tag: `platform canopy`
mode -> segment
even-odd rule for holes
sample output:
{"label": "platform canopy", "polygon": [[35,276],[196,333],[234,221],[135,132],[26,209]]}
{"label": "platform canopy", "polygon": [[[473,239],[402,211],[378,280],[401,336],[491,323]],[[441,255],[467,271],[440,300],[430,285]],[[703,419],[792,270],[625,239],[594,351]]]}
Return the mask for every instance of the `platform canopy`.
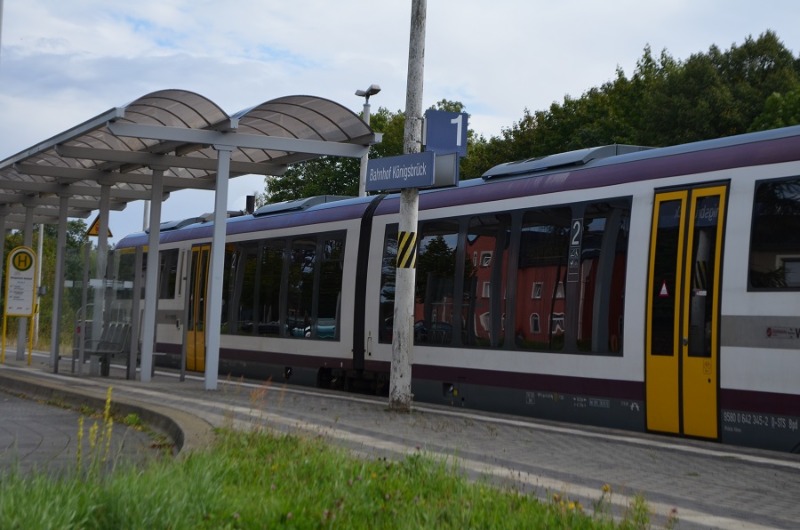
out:
{"label": "platform canopy", "polygon": [[[328,99],[299,95],[276,98],[229,116],[214,102],[196,93],[171,89],[149,93],[122,107],[114,108],[0,162],[0,215],[6,215],[6,228],[22,228],[27,209],[33,209],[33,223],[57,223],[59,216],[59,196],[67,194],[68,217],[85,218],[100,207],[101,188],[108,185],[110,192],[109,209],[122,210],[131,201],[151,198],[152,168],[163,168],[163,196],[181,189],[214,189],[217,169],[217,153],[204,137],[192,137],[192,131],[216,131],[222,139],[236,133],[238,141],[225,143],[234,146],[231,157],[229,178],[249,174],[281,175],[290,164],[324,155],[355,156],[377,140],[374,132],[352,111]],[[167,141],[152,133],[154,127],[169,131]]]}
{"label": "platform canopy", "polygon": [[[97,270],[104,274],[109,209],[124,209],[131,200],[151,200],[149,226],[160,226],[161,203],[171,192],[187,188],[214,190],[215,200],[208,292],[208,321],[218,323],[221,315],[222,279],[229,179],[246,174],[281,175],[290,164],[327,155],[360,158],[366,155],[371,144],[381,141],[368,125],[350,110],[330,100],[312,96],[288,96],[270,100],[230,116],[212,101],[196,93],[180,90],[166,90],[150,93],[122,107],[114,108],[37,145],[0,162],[0,234],[7,228],[24,228],[26,244],[30,244],[33,224],[52,223],[59,224],[55,278],[63,277],[63,252],[67,217],[88,217],[93,210],[99,210]],[[150,380],[155,333],[159,232],[149,231],[144,307],[141,337],[141,381]],[[206,389],[216,389],[220,335],[219,326],[208,326],[206,333]],[[51,362],[55,371],[58,366],[59,309],[64,284],[56,282],[54,292]],[[94,307],[103,307],[103,289],[95,290]],[[136,341],[132,341],[130,370],[135,369]],[[93,336],[100,336],[101,319],[95,318]],[[18,335],[24,339],[26,329],[22,321]],[[18,356],[24,348],[22,338],[18,347]],[[131,313],[138,318],[136,306]]]}

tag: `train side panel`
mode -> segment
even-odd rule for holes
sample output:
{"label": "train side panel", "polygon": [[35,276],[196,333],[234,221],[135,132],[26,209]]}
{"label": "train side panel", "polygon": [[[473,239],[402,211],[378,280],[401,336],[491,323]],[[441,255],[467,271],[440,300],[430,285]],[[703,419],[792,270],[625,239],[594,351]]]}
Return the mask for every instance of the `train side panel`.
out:
{"label": "train side panel", "polygon": [[[672,434],[782,450],[800,451],[800,213],[800,127],[628,154],[555,170],[536,159],[487,171],[487,181],[466,181],[456,188],[426,191],[420,197],[412,388],[415,400],[558,420]],[[226,253],[230,309],[224,310],[220,373],[278,381],[386,393],[392,355],[394,283],[399,200],[397,196],[341,202],[304,213],[229,222]],[[172,296],[159,301],[158,348],[171,362],[180,361],[192,285],[183,283]],[[189,261],[193,249],[211,241],[207,225],[162,236],[164,252],[178,251],[180,282],[190,282]],[[270,282],[280,286],[283,298],[268,309],[264,295],[251,292],[279,268]],[[342,246],[336,255],[332,287],[319,267],[330,241]],[[278,248],[281,261],[247,270],[269,248]],[[308,296],[303,309],[285,296]],[[368,245],[359,247],[361,230],[369,230]],[[305,292],[313,282],[315,294]]]}
{"label": "train side panel", "polygon": [[[786,182],[787,178],[797,180],[800,170],[799,163],[783,163],[771,166],[732,171],[728,236],[726,241],[723,302],[721,322],[720,387],[720,409],[721,439],[728,443],[797,451],[800,447],[800,344],[800,292],[796,289],[755,289],[748,280],[749,266],[755,252],[753,238],[754,192],[761,183]],[[777,251],[776,259],[796,259],[796,253],[778,257],[781,251]],[[792,234],[782,233],[778,238],[789,238]]]}

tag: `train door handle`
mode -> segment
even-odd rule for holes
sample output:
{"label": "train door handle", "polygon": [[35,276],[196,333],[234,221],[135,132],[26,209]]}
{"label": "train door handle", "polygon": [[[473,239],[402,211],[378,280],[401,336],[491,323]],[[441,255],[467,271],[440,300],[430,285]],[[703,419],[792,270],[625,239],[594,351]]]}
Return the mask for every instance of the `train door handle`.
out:
{"label": "train door handle", "polygon": [[683,346],[688,346],[689,342],[689,341],[688,337],[682,337],[682,341],[681,341]]}

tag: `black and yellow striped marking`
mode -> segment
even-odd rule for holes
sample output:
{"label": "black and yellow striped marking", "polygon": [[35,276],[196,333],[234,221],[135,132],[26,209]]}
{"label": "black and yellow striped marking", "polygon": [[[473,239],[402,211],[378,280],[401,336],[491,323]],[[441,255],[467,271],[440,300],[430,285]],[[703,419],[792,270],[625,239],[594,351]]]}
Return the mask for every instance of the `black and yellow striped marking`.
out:
{"label": "black and yellow striped marking", "polygon": [[707,290],[707,280],[708,274],[707,272],[708,266],[706,261],[696,261],[695,275],[694,282],[694,289],[699,290]]}
{"label": "black and yellow striped marking", "polygon": [[416,252],[417,236],[416,232],[399,232],[398,241],[397,268],[415,268],[416,264]]}

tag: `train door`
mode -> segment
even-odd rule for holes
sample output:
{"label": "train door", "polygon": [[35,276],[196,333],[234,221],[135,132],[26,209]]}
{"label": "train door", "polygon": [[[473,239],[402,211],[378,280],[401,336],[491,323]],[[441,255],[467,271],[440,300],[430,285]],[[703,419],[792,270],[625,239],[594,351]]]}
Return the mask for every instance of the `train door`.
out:
{"label": "train door", "polygon": [[646,333],[646,405],[648,430],[714,439],[718,438],[718,379],[720,288],[722,247],[727,186],[719,186],[666,191],[655,194],[649,264]]}
{"label": "train door", "polygon": [[190,371],[205,371],[205,330],[207,285],[211,246],[207,244],[193,247],[189,274],[188,295],[188,316],[186,336],[186,369]]}

